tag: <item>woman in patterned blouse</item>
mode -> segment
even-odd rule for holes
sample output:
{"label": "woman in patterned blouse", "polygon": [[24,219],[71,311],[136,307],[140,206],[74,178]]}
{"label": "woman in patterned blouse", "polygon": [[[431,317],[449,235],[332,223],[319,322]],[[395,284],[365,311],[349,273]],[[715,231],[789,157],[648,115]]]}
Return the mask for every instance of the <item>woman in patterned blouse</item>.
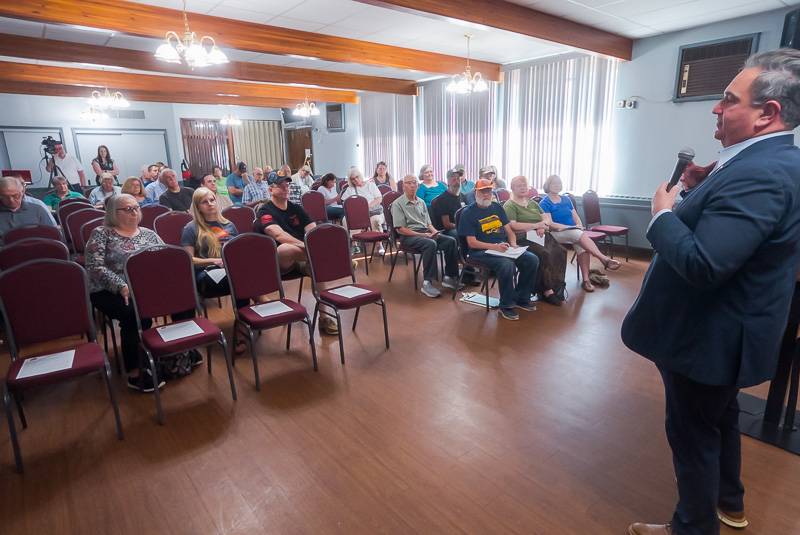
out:
{"label": "woman in patterned blouse", "polygon": [[[130,292],[124,273],[124,263],[130,255],[142,249],[155,245],[163,245],[163,242],[154,231],[139,226],[141,215],[139,204],[133,196],[126,194],[118,194],[109,199],[107,203],[104,225],[95,229],[86,245],[86,265],[90,278],[91,303],[110,318],[117,319],[120,324],[121,346],[126,368],[130,372],[135,372],[139,367],[139,339],[135,312],[129,298]],[[131,375],[128,379],[128,387],[145,392],[152,392],[154,388],[152,377],[149,373],[140,373],[135,377]],[[151,323],[149,319],[142,319],[143,328],[149,328]],[[159,388],[164,385],[161,381]]]}

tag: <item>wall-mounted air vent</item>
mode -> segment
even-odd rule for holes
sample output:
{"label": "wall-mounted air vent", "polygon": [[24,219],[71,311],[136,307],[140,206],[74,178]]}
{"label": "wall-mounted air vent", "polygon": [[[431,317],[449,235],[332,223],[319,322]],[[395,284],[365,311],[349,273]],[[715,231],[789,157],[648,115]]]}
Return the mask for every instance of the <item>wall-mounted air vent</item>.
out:
{"label": "wall-mounted air vent", "polygon": [[750,55],[757,50],[759,33],[727,39],[684,46],[680,48],[678,69],[674,101],[707,100],[720,98],[728,84],[739,72]]}

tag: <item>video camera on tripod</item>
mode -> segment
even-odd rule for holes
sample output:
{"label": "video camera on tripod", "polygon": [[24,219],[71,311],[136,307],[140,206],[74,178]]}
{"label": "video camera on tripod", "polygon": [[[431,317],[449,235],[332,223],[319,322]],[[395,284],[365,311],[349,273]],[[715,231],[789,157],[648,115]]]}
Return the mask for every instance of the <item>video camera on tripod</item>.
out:
{"label": "video camera on tripod", "polygon": [[44,148],[44,150],[47,154],[54,155],[56,152],[56,146],[64,143],[61,139],[55,140],[52,136],[48,136],[43,138],[41,144]]}

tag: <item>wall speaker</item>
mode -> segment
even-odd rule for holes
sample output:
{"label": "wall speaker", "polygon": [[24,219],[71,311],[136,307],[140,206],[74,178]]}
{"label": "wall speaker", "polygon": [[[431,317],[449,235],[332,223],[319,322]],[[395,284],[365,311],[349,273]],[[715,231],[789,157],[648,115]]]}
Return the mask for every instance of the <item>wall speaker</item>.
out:
{"label": "wall speaker", "polygon": [[780,48],[791,48],[800,49],[800,9],[786,13],[782,36],[780,44]]}

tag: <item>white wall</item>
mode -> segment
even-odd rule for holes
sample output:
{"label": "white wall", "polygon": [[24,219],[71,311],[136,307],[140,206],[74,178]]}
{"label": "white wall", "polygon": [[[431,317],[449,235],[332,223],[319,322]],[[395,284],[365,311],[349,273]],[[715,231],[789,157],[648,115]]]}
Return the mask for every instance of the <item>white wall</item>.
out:
{"label": "white wall", "polygon": [[363,145],[361,137],[360,114],[360,106],[356,104],[345,104],[345,132],[327,132],[326,121],[325,105],[321,105],[321,114],[312,120],[312,149],[314,160],[314,174],[322,174],[332,172],[341,177],[345,177],[350,166],[361,166],[363,159],[362,155]]}
{"label": "white wall", "polygon": [[686,146],[694,148],[697,162],[706,164],[716,160],[720,144],[714,139],[715,117],[710,112],[716,101],[688,102],[677,104],[671,102],[674,92],[679,46],[760,32],[759,52],[778,48],[782,31],[784,16],[788,8],[635,41],[633,51],[633,60],[620,65],[619,75],[615,100],[639,96],[638,108],[633,110],[615,109],[615,179],[601,188],[603,194],[611,194],[650,197],[659,183],[669,178],[676,161],[677,151]]}

